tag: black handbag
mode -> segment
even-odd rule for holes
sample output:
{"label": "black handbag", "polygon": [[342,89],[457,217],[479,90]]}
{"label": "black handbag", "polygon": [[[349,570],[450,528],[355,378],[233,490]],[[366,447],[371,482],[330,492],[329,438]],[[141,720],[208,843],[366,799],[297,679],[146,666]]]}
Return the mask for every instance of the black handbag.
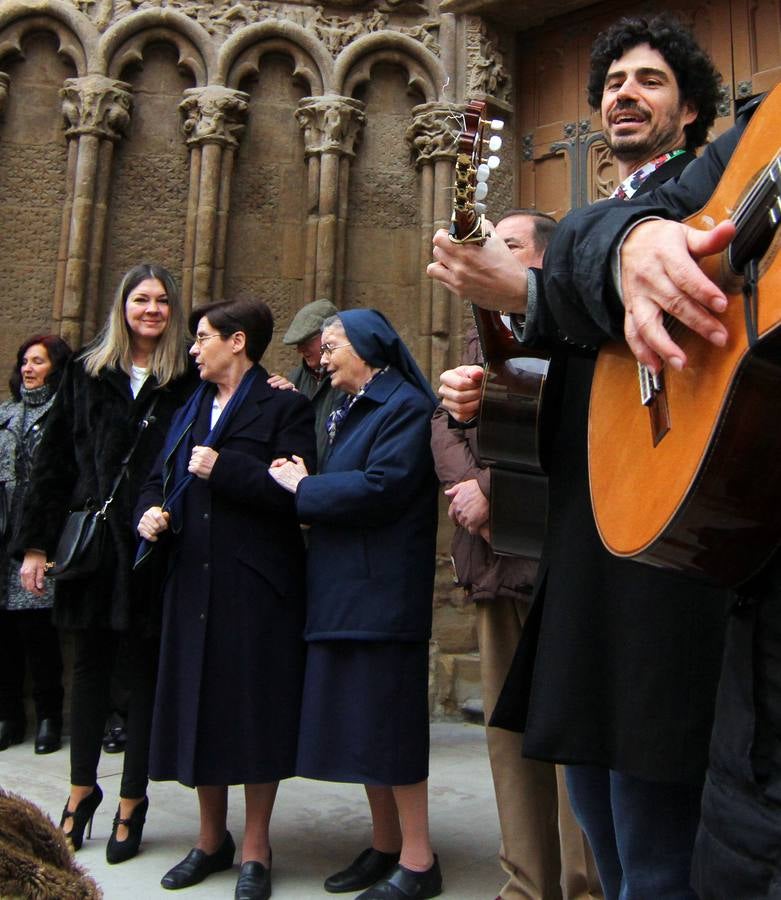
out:
{"label": "black handbag", "polygon": [[98,509],[83,509],[69,512],[55,550],[54,559],[45,564],[44,571],[46,576],[62,581],[85,577],[95,572],[100,567],[106,538],[108,512],[117,490],[128,469],[132,457],[140,441],[142,434],[153,420],[152,412],[158,399],[155,395],[146,414],[139,424],[139,429],[132,446],[122,461],[122,466],[112,486],[110,494]]}
{"label": "black handbag", "polygon": [[107,509],[105,505],[96,511],[86,510],[69,512],[54,555],[54,560],[45,563],[45,575],[60,580],[68,580],[82,577],[90,574],[97,570],[102,556],[105,538]]}

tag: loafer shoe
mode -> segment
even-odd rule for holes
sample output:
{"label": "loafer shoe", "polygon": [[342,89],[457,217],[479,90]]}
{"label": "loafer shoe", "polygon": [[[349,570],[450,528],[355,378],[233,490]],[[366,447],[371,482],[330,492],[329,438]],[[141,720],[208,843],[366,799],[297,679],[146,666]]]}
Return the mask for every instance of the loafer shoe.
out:
{"label": "loafer shoe", "polygon": [[267,900],[271,895],[271,879],[270,868],[266,868],[260,861],[247,861],[242,864],[234,895],[234,900]]}
{"label": "loafer shoe", "polygon": [[184,859],[166,873],[161,880],[162,887],[169,890],[175,890],[191,886],[201,882],[208,876],[214,873],[228,869],[232,866],[236,848],[230,832],[227,832],[222,844],[214,854],[208,854],[197,848],[193,848]]}
{"label": "loafer shoe", "polygon": [[0,723],[0,751],[4,750],[13,745],[19,744],[24,741],[25,731],[25,726],[23,722],[12,720],[2,720]]}
{"label": "loafer shoe", "polygon": [[378,882],[358,896],[355,900],[408,900],[412,898],[416,900],[425,900],[439,896],[442,891],[442,878],[437,856],[434,854],[434,864],[424,872],[413,871],[398,864],[386,879]]}
{"label": "loafer shoe", "polygon": [[370,847],[361,852],[357,858],[346,868],[326,878],[324,884],[325,890],[332,893],[349,892],[369,887],[390,873],[399,860],[399,853],[385,853]]}
{"label": "loafer shoe", "polygon": [[53,718],[45,718],[40,721],[37,728],[34,745],[35,754],[46,754],[54,752],[60,749],[61,745],[62,720]]}

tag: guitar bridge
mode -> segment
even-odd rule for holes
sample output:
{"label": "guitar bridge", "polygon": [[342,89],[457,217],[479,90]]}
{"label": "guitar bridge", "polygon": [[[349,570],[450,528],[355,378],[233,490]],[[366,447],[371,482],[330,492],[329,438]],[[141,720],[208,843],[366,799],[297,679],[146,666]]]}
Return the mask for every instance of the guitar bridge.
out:
{"label": "guitar bridge", "polygon": [[645,365],[638,363],[638,373],[641,402],[649,411],[649,416],[653,446],[657,446],[670,429],[671,424],[668,404],[665,390],[663,373],[655,374]]}

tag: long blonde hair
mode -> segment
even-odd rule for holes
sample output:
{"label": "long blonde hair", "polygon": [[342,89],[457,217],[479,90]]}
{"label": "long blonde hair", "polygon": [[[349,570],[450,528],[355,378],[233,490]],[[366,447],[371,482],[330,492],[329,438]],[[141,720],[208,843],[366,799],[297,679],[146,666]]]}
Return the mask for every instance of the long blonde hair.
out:
{"label": "long blonde hair", "polygon": [[188,362],[185,340],[185,322],[178,289],[174,277],[160,265],[144,263],[131,268],[123,277],[117,289],[109,315],[100,332],[80,356],[89,375],[95,378],[104,367],[121,369],[130,375],[132,363],[132,351],[130,334],[126,319],[125,304],[132,290],[145,279],[155,279],[163,285],[168,299],[169,315],[167,325],[159,339],[151,357],[150,368],[159,385],[163,386],[186,371]]}

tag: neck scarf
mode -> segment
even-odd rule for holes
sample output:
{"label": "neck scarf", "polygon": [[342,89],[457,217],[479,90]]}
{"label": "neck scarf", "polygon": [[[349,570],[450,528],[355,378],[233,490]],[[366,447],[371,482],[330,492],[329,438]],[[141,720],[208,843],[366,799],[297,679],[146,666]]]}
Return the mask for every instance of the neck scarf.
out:
{"label": "neck scarf", "polygon": [[[173,533],[178,533],[182,526],[183,498],[185,493],[195,476],[187,471],[191,450],[191,443],[188,437],[195,422],[204,398],[210,405],[217,387],[204,381],[194,393],[188,402],[174,417],[163,448],[163,500],[162,509],[170,514],[169,527]],[[257,365],[253,365],[244,375],[214,426],[200,445],[216,448],[220,439],[237,411],[242,405],[256,379],[259,369]],[[154,547],[154,543],[142,539],[137,550],[134,569],[146,558]]]}
{"label": "neck scarf", "polygon": [[355,395],[347,395],[343,403],[332,411],[327,418],[327,429],[329,444],[333,443],[337,433],[343,422],[353,405],[360,397],[364,395],[369,386],[381,375],[388,371],[389,367],[387,364],[384,368],[374,374],[361,388]]}
{"label": "neck scarf", "polygon": [[666,153],[650,161],[640,168],[632,173],[620,183],[611,195],[610,199],[616,198],[617,199],[627,200],[631,199],[646,179],[654,172],[668,161],[686,152],[684,149],[678,149],[673,151]]}

